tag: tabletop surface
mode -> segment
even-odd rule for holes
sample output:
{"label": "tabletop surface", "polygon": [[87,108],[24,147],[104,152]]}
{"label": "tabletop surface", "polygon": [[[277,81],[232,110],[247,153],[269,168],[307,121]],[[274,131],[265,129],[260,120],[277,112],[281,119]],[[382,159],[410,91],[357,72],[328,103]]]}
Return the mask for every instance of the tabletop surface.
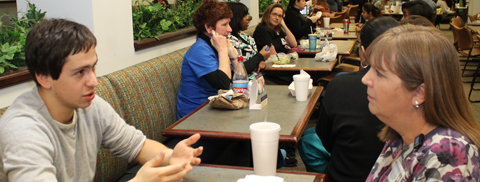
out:
{"label": "tabletop surface", "polygon": [[248,107],[237,110],[227,110],[214,108],[205,103],[191,113],[173,124],[161,133],[166,136],[186,137],[196,133],[200,133],[202,138],[227,139],[250,140],[250,134],[249,127],[252,123],[264,121],[266,115],[268,112],[267,121],[274,122],[281,125],[280,138],[280,142],[287,142],[296,143],[308,120],[313,111],[314,107],[320,96],[323,87],[318,87],[314,86],[310,93],[307,101],[302,102],[296,101],[295,97],[291,95],[288,86],[266,85],[268,100],[267,106],[260,110],[250,110]]}
{"label": "tabletop surface", "polygon": [[468,22],[468,26],[480,26],[480,20],[476,20],[476,21],[469,23]]}
{"label": "tabletop surface", "polygon": [[[343,23],[331,23],[329,26],[332,28],[343,28]],[[355,33],[355,23],[350,23],[349,26],[349,32],[351,32]]]}
{"label": "tabletop surface", "polygon": [[[351,51],[352,51],[354,46],[356,42],[356,40],[333,40],[329,42],[331,42],[336,45],[337,45],[338,52],[337,55],[350,55]],[[310,51],[308,48],[304,50],[306,51],[297,51],[297,52],[299,55],[304,54],[315,54],[321,51],[321,49],[316,49],[316,51]],[[323,43],[322,41],[321,43]]]}
{"label": "tabletop surface", "polygon": [[480,26],[468,26],[468,28],[472,29],[472,30],[480,32]]}
{"label": "tabletop surface", "polygon": [[[234,182],[241,178],[245,178],[246,175],[250,175],[254,173],[252,168],[234,167],[229,166],[209,165],[204,166],[193,166],[193,170],[187,174],[184,178],[184,182]],[[290,171],[278,170],[276,176],[283,178],[285,182],[320,182],[323,180],[324,174],[320,173],[312,173],[304,172]]]}
{"label": "tabletop surface", "polygon": [[295,64],[295,67],[272,67],[274,63],[270,62],[266,63],[266,68],[265,66],[264,70],[268,71],[272,70],[273,71],[279,70],[277,71],[292,71],[299,70],[300,68],[306,71],[324,71],[328,72],[332,71],[335,65],[337,60],[335,60],[331,62],[327,62],[317,61],[313,58],[300,58],[290,63],[291,64]]}

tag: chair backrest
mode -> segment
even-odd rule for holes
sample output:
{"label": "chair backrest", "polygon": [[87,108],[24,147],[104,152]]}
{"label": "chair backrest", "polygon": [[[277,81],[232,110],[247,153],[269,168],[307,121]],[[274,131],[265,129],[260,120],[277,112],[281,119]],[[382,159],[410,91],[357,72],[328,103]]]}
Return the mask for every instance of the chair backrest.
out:
{"label": "chair backrest", "polygon": [[342,19],[349,19],[349,12],[348,14],[349,10],[348,8],[346,9],[344,10],[346,11],[338,12],[333,12],[335,18],[336,17],[339,15],[343,16],[342,17]]}
{"label": "chair backrest", "polygon": [[349,12],[349,16],[356,16],[357,14],[357,12],[359,5],[348,5],[349,9],[350,8]]}
{"label": "chair backrest", "polygon": [[453,24],[452,29],[455,29],[457,36],[458,43],[458,47],[462,50],[468,50],[472,48],[473,48],[473,37],[471,31],[466,27],[458,27],[454,25]]}
{"label": "chair backrest", "polygon": [[344,15],[336,15],[332,17],[330,17],[330,23],[343,23]]}
{"label": "chair backrest", "polygon": [[453,18],[452,17],[451,21],[453,24],[454,25],[458,27],[464,27],[465,25],[465,24],[462,18],[458,16],[457,16]]}
{"label": "chair backrest", "polygon": [[457,32],[458,26],[456,26],[452,23],[450,23],[450,25],[452,32],[454,40],[453,42],[454,46],[456,46],[458,42]]}
{"label": "chair backrest", "polygon": [[473,15],[468,15],[471,22],[476,21],[478,16],[478,13]]}

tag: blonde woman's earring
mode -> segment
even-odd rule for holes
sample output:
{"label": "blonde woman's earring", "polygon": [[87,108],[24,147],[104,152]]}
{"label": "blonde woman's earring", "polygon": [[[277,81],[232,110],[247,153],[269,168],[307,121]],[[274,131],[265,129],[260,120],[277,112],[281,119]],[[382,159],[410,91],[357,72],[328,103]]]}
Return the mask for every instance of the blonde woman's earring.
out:
{"label": "blonde woman's earring", "polygon": [[419,104],[418,101],[415,101],[415,108],[419,108]]}

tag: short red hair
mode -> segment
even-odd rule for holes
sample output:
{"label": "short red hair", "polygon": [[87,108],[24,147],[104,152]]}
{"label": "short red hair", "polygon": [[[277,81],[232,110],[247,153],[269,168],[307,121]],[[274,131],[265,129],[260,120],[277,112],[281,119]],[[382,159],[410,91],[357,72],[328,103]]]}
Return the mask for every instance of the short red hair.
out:
{"label": "short red hair", "polygon": [[225,2],[219,2],[216,0],[203,0],[203,4],[197,8],[197,9],[194,14],[193,19],[193,23],[198,32],[205,32],[206,30],[204,25],[210,26],[214,28],[215,30],[215,26],[218,21],[225,18],[231,18],[233,17],[233,13]]}

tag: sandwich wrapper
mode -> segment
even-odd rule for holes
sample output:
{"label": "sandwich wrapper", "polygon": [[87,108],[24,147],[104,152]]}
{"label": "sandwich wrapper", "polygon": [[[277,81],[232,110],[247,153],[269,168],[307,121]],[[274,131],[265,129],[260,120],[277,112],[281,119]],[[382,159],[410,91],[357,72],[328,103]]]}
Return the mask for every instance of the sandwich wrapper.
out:
{"label": "sandwich wrapper", "polygon": [[223,90],[221,89],[217,91],[219,95],[213,96],[208,97],[210,105],[215,108],[230,109],[240,109],[247,106],[249,102],[249,98],[245,94],[241,93],[234,92],[233,90]]}
{"label": "sandwich wrapper", "polygon": [[284,179],[280,177],[276,176],[268,176],[250,175],[246,175],[245,178],[241,178],[236,181],[239,182],[284,182]]}
{"label": "sandwich wrapper", "polygon": [[[291,94],[293,95],[291,96],[296,96],[295,93],[295,86],[294,81],[288,86],[288,90],[289,89]],[[313,79],[310,79],[309,81],[308,94],[310,94],[310,93],[313,88]],[[300,70],[300,74],[303,75],[301,74],[305,74],[309,76],[311,76],[308,73],[303,70]]]}

